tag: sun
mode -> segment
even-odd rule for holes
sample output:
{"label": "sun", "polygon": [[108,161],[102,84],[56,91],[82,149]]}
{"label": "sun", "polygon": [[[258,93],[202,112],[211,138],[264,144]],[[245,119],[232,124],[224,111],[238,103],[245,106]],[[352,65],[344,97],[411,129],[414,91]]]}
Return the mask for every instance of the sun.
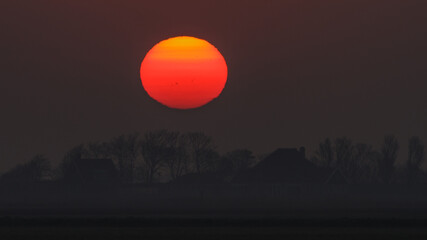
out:
{"label": "sun", "polygon": [[189,109],[201,107],[219,96],[224,88],[227,80],[227,67],[225,59],[217,49],[211,44],[205,40],[188,36],[180,36],[161,41],[152,48],[146,55],[141,63],[140,74],[143,87],[152,98],[164,105],[171,108],[180,109]]}

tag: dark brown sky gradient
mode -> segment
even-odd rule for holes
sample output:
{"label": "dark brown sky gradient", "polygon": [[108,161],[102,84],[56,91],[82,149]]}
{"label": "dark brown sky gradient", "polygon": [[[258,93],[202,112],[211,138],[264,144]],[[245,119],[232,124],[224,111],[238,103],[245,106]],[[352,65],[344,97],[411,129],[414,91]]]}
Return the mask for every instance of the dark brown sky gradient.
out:
{"label": "dark brown sky gradient", "polygon": [[[324,137],[349,136],[355,140],[378,144],[385,133],[395,133],[405,146],[409,135],[419,135],[427,143],[427,1],[371,1],[314,0],[240,1],[55,1],[17,1],[0,2],[0,109],[0,172],[39,153],[43,153],[56,162],[67,149],[77,144],[97,140],[105,140],[120,134],[164,128],[184,131],[201,130],[213,136],[223,151],[245,146],[259,153],[269,152],[277,147],[290,147],[304,145],[310,150]],[[220,98],[200,109],[188,111],[170,110],[150,99],[143,89],[139,77],[139,66],[146,52],[158,41],[178,35],[190,35],[208,40],[218,48],[226,59],[229,69],[229,80]]]}

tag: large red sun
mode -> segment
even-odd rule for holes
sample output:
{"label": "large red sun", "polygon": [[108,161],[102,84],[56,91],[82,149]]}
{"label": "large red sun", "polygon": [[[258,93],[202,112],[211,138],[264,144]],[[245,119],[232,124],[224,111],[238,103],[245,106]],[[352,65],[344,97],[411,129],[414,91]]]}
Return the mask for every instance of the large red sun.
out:
{"label": "large red sun", "polygon": [[200,107],[206,104],[219,96],[223,89],[227,80],[227,66],[224,58],[218,50],[211,44],[204,40],[192,37],[183,36],[168,39],[160,42],[153,47],[146,55],[141,65],[140,72],[141,80],[144,88],[151,97],[162,104],[171,108],[182,109],[188,109]]}

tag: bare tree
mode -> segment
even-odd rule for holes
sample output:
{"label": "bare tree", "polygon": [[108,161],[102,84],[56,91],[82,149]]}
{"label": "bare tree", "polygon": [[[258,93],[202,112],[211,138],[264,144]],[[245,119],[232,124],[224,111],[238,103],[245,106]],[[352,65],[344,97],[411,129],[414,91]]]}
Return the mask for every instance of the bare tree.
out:
{"label": "bare tree", "polygon": [[109,143],[111,155],[117,159],[118,165],[119,174],[122,181],[130,182],[134,182],[134,174],[136,166],[136,160],[138,156],[139,150],[139,145],[138,147],[139,141],[139,133],[135,133],[127,135],[122,135],[115,138]]}
{"label": "bare tree", "polygon": [[366,144],[362,143],[359,143],[354,146],[353,160],[352,161],[354,164],[354,171],[352,171],[352,177],[355,181],[360,182],[373,182],[376,175],[377,167],[377,161],[379,153],[375,151],[371,145]]}
{"label": "bare tree", "polygon": [[315,160],[325,167],[327,168],[334,169],[334,172],[339,171],[345,178],[353,183],[372,180],[376,165],[374,161],[376,155],[371,145],[361,143],[355,144],[348,138],[342,137],[334,140],[334,145],[328,138],[323,142],[319,144],[319,148],[315,153]]}
{"label": "bare tree", "polygon": [[409,184],[413,184],[416,183],[417,177],[420,171],[420,166],[424,159],[424,146],[421,141],[419,137],[414,136],[409,139],[408,152],[408,158],[406,163],[408,182]]}
{"label": "bare tree", "polygon": [[215,154],[216,147],[213,142],[211,137],[208,136],[201,132],[191,132],[186,135],[188,141],[189,155],[194,168],[197,173],[201,173],[205,171],[210,171],[213,166],[214,159],[218,159],[218,154]]}
{"label": "bare tree", "polygon": [[127,146],[126,139],[125,135],[121,135],[119,136],[114,138],[110,141],[109,146],[110,152],[114,159],[115,158],[117,162],[119,175],[121,180],[123,181],[127,175],[127,171],[128,167],[126,164],[127,150]]}
{"label": "bare tree", "polygon": [[12,182],[24,185],[40,181],[47,178],[51,176],[51,165],[48,159],[42,155],[36,155],[29,161],[24,164],[20,164],[15,167],[1,176],[1,181]]}
{"label": "bare tree", "polygon": [[168,168],[171,179],[174,180],[179,177],[183,175],[188,169],[188,154],[186,150],[186,138],[178,133],[176,132],[169,132],[168,134],[165,153],[166,164]]}
{"label": "bare tree", "polygon": [[319,148],[315,153],[316,157],[320,163],[320,164],[325,166],[326,168],[330,168],[333,166],[334,162],[334,149],[331,140],[328,138],[327,137],[324,141],[319,144]]}
{"label": "bare tree", "polygon": [[40,181],[51,176],[51,166],[50,162],[45,156],[41,155],[36,155],[26,164],[24,165],[28,172],[31,181]]}
{"label": "bare tree", "polygon": [[133,182],[134,182],[134,177],[136,166],[136,160],[138,156],[139,152],[139,142],[138,137],[139,139],[139,135],[138,133],[128,134],[126,141],[127,139],[127,159],[129,163],[129,167],[130,181]]}
{"label": "bare tree", "polygon": [[379,160],[378,164],[380,177],[384,183],[388,184],[391,183],[392,177],[394,173],[394,165],[397,158],[397,157],[399,146],[397,139],[394,135],[387,135],[384,137],[383,144],[381,150],[382,157]]}
{"label": "bare tree", "polygon": [[202,159],[202,172],[206,172],[213,173],[217,172],[219,166],[220,160],[220,155],[215,149],[211,148],[212,149],[207,149],[203,151],[201,151],[199,155],[200,159]]}
{"label": "bare tree", "polygon": [[109,143],[103,142],[91,142],[86,145],[87,152],[87,157],[90,158],[108,158],[111,154],[110,155],[110,150],[108,144]]}
{"label": "bare tree", "polygon": [[87,151],[84,145],[80,144],[81,145],[76,146],[71,149],[65,154],[61,163],[59,167],[60,175],[59,177],[67,181],[71,181],[77,176],[76,172],[75,161],[82,158],[85,155],[87,155]]}
{"label": "bare tree", "polygon": [[345,169],[351,168],[353,163],[352,162],[353,148],[353,144],[351,140],[345,137],[341,137],[343,138],[337,138],[335,141],[335,152],[336,162],[337,166],[342,168]]}
{"label": "bare tree", "polygon": [[250,150],[244,149],[238,149],[227,153],[222,159],[221,164],[221,171],[230,172],[235,174],[236,173],[241,172],[247,169],[253,165],[255,161],[255,158]]}
{"label": "bare tree", "polygon": [[174,158],[177,141],[177,133],[164,130],[155,131],[147,132],[141,142],[141,151],[143,159],[144,165],[142,169],[146,182],[152,183],[156,174],[159,174],[160,170],[164,165],[168,163],[172,168],[172,170],[176,170],[174,164],[176,163],[173,158]]}

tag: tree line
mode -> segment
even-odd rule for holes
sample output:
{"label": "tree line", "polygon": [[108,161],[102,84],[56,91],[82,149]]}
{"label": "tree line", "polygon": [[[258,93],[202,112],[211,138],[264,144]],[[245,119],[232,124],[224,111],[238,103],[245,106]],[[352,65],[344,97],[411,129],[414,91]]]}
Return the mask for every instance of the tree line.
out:
{"label": "tree line", "polygon": [[380,149],[374,149],[372,145],[361,143],[355,143],[350,139],[346,137],[337,138],[334,140],[327,138],[319,144],[311,160],[321,166],[338,171],[351,183],[376,183],[383,184],[402,183],[415,184],[423,180],[425,181],[424,172],[421,167],[425,159],[424,146],[420,138],[416,136],[411,137],[408,141],[408,151],[406,159],[401,167],[396,166],[400,145],[395,135],[386,135],[383,139]]}
{"label": "tree line", "polygon": [[[65,180],[71,177],[73,161],[77,159],[92,159],[107,158],[113,160],[117,168],[120,181],[124,183],[142,182],[152,184],[161,178],[173,181],[187,174],[203,174],[210,173],[229,180],[238,174],[252,167],[257,161],[252,152],[247,149],[237,149],[221,155],[217,150],[217,146],[211,137],[201,132],[195,132],[181,133],[176,131],[162,130],[150,131],[143,134],[136,133],[121,135],[104,142],[93,142],[76,146],[66,152],[58,167],[53,168],[49,160],[42,155],[37,155],[24,164],[20,164],[5,173],[0,177],[0,181],[18,181],[24,183],[38,182],[44,179],[59,180]],[[342,137],[334,139],[327,138],[318,145],[312,157],[307,159],[322,168],[338,172],[347,179],[347,183],[371,183],[382,184],[405,183],[412,184],[419,183],[424,177],[424,171],[420,168],[424,160],[424,146],[420,138],[415,136],[408,140],[408,151],[406,160],[403,167],[398,168],[396,163],[399,150],[399,144],[397,138],[393,135],[386,135],[383,140],[380,149],[376,149],[371,145],[364,143],[356,143],[346,137]]]}
{"label": "tree line", "polygon": [[2,175],[2,179],[23,179],[35,175],[27,181],[40,181],[45,178],[60,180],[72,178],[74,161],[78,159],[95,159],[104,158],[113,160],[118,171],[119,179],[124,183],[144,182],[150,184],[155,182],[161,177],[174,180],[186,174],[220,173],[224,177],[228,177],[253,165],[256,160],[252,152],[246,149],[237,149],[222,155],[217,151],[217,146],[211,137],[201,132],[180,133],[176,131],[162,130],[149,131],[144,134],[134,133],[121,135],[104,142],[92,142],[76,146],[66,152],[62,160],[57,168],[52,168],[50,162],[42,155],[37,155],[27,163],[19,165]]}

